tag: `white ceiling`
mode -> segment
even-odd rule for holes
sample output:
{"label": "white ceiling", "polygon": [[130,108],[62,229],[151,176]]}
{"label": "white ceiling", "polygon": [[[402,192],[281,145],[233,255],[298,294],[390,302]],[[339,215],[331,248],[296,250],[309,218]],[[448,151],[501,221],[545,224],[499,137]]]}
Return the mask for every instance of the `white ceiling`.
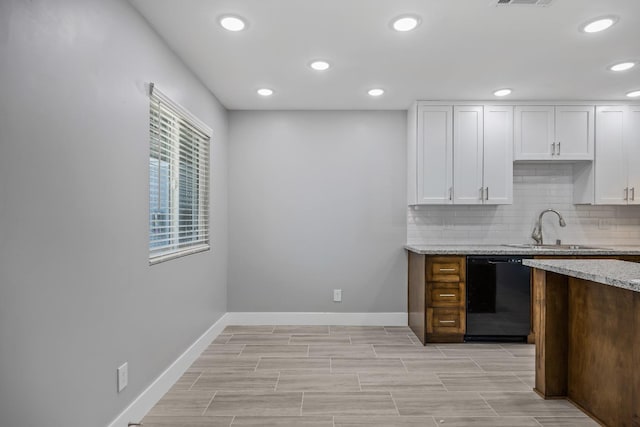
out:
{"label": "white ceiling", "polygon": [[[506,100],[624,100],[626,92],[640,88],[640,65],[621,74],[608,71],[606,66],[628,59],[640,60],[640,0],[555,0],[550,7],[513,6],[496,8],[491,0],[130,0],[173,49],[228,109],[406,109],[413,100],[491,100],[495,89],[507,87],[515,91]],[[579,25],[597,16],[616,14],[621,18],[616,25],[603,33],[587,34],[579,31]],[[405,13],[416,14],[422,18],[422,24],[413,32],[399,33],[390,29],[391,19]],[[221,14],[242,15],[248,22],[247,30],[235,33],[221,29],[216,20]],[[307,63],[316,58],[326,59],[333,65],[330,70],[320,73],[309,68]],[[382,87],[387,91],[382,97],[372,98],[365,93],[371,87]],[[256,94],[259,87],[271,87],[276,93],[267,99]]]}

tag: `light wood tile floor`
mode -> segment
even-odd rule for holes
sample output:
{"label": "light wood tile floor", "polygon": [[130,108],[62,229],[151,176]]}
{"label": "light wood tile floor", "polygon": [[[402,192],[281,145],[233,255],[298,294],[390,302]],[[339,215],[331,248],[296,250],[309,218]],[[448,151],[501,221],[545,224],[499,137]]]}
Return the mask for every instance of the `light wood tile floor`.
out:
{"label": "light wood tile floor", "polygon": [[240,426],[315,427],[542,427],[598,427],[595,423],[565,400],[544,400],[531,390],[534,373],[534,347],[526,344],[445,344],[422,346],[408,327],[317,326],[294,326],[228,326],[203,353],[143,420],[145,427],[236,427]]}

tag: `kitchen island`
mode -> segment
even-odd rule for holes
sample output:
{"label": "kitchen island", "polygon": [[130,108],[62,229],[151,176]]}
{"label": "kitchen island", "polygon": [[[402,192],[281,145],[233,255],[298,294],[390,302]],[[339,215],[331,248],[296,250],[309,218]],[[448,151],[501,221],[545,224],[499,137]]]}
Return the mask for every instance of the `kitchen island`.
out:
{"label": "kitchen island", "polygon": [[605,426],[618,427],[640,427],[640,264],[614,260],[595,259],[587,260],[564,260],[524,260],[524,264],[533,268],[533,301],[539,313],[536,319],[536,367],[535,390],[545,398],[567,398]]}

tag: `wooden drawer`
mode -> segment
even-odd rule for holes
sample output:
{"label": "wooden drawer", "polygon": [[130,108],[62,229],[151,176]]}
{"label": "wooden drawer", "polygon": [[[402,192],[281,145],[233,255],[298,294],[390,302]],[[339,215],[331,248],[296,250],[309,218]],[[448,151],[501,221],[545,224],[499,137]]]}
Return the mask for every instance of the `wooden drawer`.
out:
{"label": "wooden drawer", "polygon": [[464,334],[466,327],[465,323],[466,323],[464,311],[459,309],[435,308],[429,308],[427,311],[427,325],[431,327],[428,333],[439,334]]}
{"label": "wooden drawer", "polygon": [[446,282],[432,282],[427,285],[429,290],[427,302],[427,307],[464,307],[465,299],[464,283],[460,282],[456,283]]}
{"label": "wooden drawer", "polygon": [[458,282],[465,281],[465,257],[449,256],[437,257],[427,256],[426,271],[426,280],[430,282]]}

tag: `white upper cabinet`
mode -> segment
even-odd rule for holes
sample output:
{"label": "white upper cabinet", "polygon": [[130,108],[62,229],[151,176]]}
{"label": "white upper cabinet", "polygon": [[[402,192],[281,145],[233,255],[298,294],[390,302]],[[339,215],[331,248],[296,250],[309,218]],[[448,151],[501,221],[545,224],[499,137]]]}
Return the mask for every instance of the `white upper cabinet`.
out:
{"label": "white upper cabinet", "polygon": [[453,143],[452,128],[453,106],[434,106],[417,103],[409,112],[408,153],[408,201],[409,205],[424,204],[453,204]]}
{"label": "white upper cabinet", "polygon": [[514,160],[562,160],[566,161],[593,160],[594,156],[594,106],[516,106],[515,113]]}
{"label": "white upper cabinet", "polygon": [[512,152],[513,140],[513,107],[507,106],[455,106],[454,111],[454,169],[453,192],[455,204],[512,204],[513,164]]}
{"label": "white upper cabinet", "polygon": [[640,189],[640,168],[638,164],[640,157],[640,106],[602,106],[596,108],[596,146],[595,169],[595,204],[619,205],[640,204],[640,194],[636,194]]}
{"label": "white upper cabinet", "polygon": [[513,106],[484,106],[484,143],[483,166],[485,194],[485,204],[513,204]]}
{"label": "white upper cabinet", "polygon": [[629,191],[628,204],[640,204],[640,105],[634,105],[629,107],[629,126],[625,143],[625,149],[627,164],[627,170]]}
{"label": "white upper cabinet", "polygon": [[555,116],[556,154],[554,155],[556,159],[573,160],[594,160],[594,106],[555,106]]}
{"label": "white upper cabinet", "polygon": [[513,107],[497,106],[440,106],[427,103],[417,103],[409,112],[408,171],[408,200],[410,205],[431,204],[512,204],[513,160],[512,156],[513,138]]}
{"label": "white upper cabinet", "polygon": [[595,204],[626,204],[625,195],[625,188],[627,188],[627,163],[624,152],[625,124],[627,113],[627,108],[623,106],[614,107],[596,107],[596,138],[595,183]]}
{"label": "white upper cabinet", "polygon": [[551,147],[555,137],[554,122],[555,108],[552,106],[515,106],[514,160],[552,160]]}
{"label": "white upper cabinet", "polygon": [[454,169],[454,187],[453,191],[455,204],[482,204],[484,199],[483,172],[483,159],[484,129],[483,106],[454,106]]}

